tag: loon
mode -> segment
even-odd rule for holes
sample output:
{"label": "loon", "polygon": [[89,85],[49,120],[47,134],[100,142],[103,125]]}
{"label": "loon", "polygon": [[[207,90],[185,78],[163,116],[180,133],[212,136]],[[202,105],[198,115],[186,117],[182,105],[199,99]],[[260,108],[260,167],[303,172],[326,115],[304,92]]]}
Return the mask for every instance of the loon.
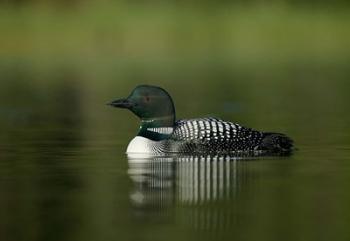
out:
{"label": "loon", "polygon": [[174,104],[171,97],[166,90],[160,87],[148,85],[138,85],[127,98],[119,99],[107,104],[115,107],[128,109],[140,118],[141,122],[138,134],[132,139],[127,148],[126,154],[169,154],[173,153],[194,154],[242,153],[251,152],[265,154],[286,154],[291,152],[293,148],[293,143],[292,139],[281,133],[267,132],[263,132],[244,127],[238,124],[226,121],[216,118],[206,118],[186,119],[176,120]]}

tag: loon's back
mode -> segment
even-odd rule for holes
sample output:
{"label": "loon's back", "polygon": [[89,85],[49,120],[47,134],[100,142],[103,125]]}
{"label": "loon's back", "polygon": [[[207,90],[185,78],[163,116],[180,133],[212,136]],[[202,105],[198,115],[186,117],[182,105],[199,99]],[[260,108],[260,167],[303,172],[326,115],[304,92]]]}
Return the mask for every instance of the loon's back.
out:
{"label": "loon's back", "polygon": [[215,118],[197,118],[199,119],[180,120],[175,123],[174,130],[172,134],[171,139],[183,144],[177,145],[178,152],[215,153],[219,152],[223,153],[248,151],[287,152],[291,152],[293,145],[293,141],[285,135],[278,133],[267,133],[247,128],[235,123],[225,121]]}

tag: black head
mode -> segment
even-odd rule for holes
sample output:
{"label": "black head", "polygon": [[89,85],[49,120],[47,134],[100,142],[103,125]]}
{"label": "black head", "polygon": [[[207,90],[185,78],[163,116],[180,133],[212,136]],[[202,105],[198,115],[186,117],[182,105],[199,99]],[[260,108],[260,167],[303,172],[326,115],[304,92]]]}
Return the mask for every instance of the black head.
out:
{"label": "black head", "polygon": [[153,122],[155,126],[172,126],[175,120],[175,110],[174,105],[172,99],[169,94],[165,90],[161,88],[156,86],[146,85],[140,85],[135,88],[127,98],[117,100],[109,103],[109,105],[120,108],[125,108],[130,110],[142,120],[142,121]]}

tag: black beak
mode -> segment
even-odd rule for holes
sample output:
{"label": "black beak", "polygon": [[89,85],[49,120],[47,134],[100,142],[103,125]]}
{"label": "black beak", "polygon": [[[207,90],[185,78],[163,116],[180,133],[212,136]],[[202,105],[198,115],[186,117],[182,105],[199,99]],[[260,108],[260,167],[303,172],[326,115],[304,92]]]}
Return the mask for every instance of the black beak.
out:
{"label": "black beak", "polygon": [[132,107],[132,103],[127,99],[121,99],[113,101],[109,103],[106,104],[114,107],[122,108],[126,108],[128,109]]}

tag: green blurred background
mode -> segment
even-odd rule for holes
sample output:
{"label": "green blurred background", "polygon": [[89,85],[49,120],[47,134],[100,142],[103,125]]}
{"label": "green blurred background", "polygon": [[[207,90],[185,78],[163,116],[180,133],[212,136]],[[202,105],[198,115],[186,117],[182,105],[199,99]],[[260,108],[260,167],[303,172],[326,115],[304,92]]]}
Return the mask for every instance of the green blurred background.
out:
{"label": "green blurred background", "polygon": [[[100,104],[110,99],[124,95],[137,84],[144,83],[160,85],[173,93],[181,117],[192,112],[195,107],[200,114],[223,113],[217,106],[222,102],[242,101],[248,105],[247,111],[261,114],[288,106],[291,116],[309,114],[311,109],[321,115],[336,111],[345,111],[340,104],[349,102],[347,91],[349,74],[350,38],[350,24],[349,8],[346,1],[219,1],[215,2],[177,1],[3,1],[0,10],[0,26],[1,30],[0,47],[1,94],[5,99],[2,104],[11,107],[13,103],[21,107],[24,103],[11,96],[25,94],[28,101],[38,101],[37,105],[44,108],[42,104],[55,98],[49,92],[57,93],[58,88],[68,88],[82,109],[99,110]],[[209,103],[201,104],[206,97],[212,99]],[[192,101],[182,101],[181,98],[190,98]],[[248,104],[259,104],[258,108]]]}
{"label": "green blurred background", "polygon": [[[20,240],[165,240],[226,239],[255,240],[349,240],[350,196],[348,192],[350,185],[350,117],[348,104],[350,100],[350,3],[344,0],[332,1],[321,0],[229,1],[144,1],[108,1],[104,0],[74,1],[41,1],[18,0],[0,2],[0,204],[2,210],[0,220],[0,239],[5,241]],[[299,150],[287,160],[269,159],[259,162],[238,163],[238,172],[243,172],[239,194],[223,206],[215,202],[207,205],[183,206],[179,200],[169,207],[164,218],[164,209],[159,207],[156,213],[135,211],[129,197],[134,184],[128,175],[128,161],[124,153],[127,144],[137,131],[138,121],[131,113],[106,107],[105,103],[115,98],[124,97],[138,84],[160,85],[169,91],[174,99],[178,118],[214,116],[259,129],[283,132],[293,137]],[[204,215],[214,215],[210,228],[197,229],[189,224],[187,214],[192,208],[210,210]],[[220,216],[227,211],[234,220],[220,227]]]}

